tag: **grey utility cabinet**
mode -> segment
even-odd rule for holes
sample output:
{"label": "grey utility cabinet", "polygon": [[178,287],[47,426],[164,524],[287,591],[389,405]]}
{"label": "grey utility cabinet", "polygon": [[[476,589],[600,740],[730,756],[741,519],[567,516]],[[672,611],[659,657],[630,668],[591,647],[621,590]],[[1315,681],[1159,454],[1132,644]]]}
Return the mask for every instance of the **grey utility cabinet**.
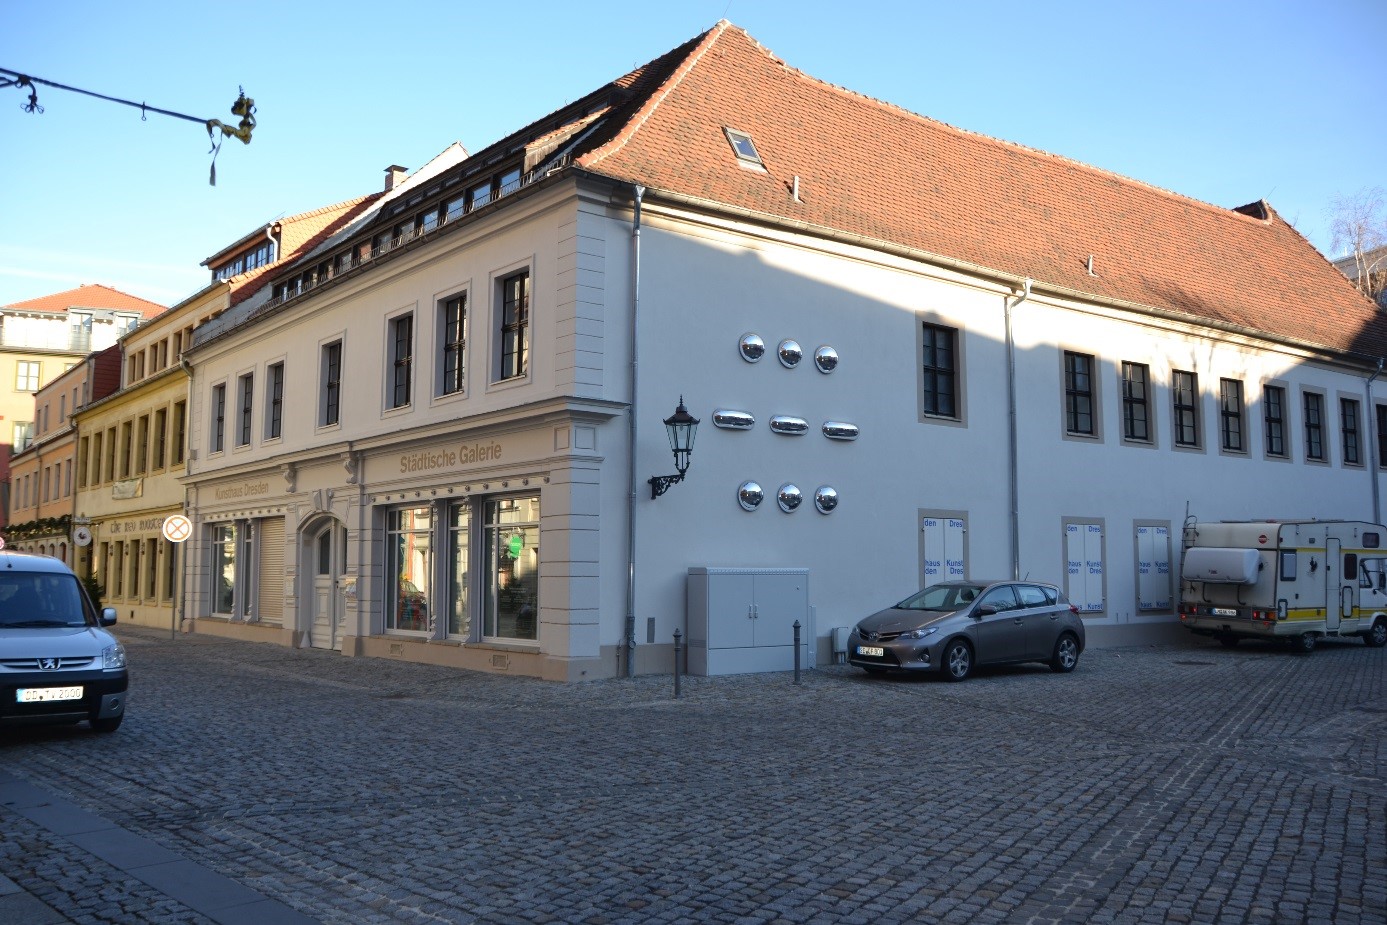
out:
{"label": "grey utility cabinet", "polygon": [[808,568],[726,568],[694,567],[687,572],[688,672],[694,676],[794,670],[794,622],[801,623],[801,666],[811,668],[814,636],[808,592]]}

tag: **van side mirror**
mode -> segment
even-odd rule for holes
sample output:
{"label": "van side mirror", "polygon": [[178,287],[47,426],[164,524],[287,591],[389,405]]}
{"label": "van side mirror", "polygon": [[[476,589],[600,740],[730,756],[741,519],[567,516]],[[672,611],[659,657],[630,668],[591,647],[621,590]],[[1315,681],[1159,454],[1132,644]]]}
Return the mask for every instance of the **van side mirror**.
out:
{"label": "van side mirror", "polygon": [[1376,586],[1379,591],[1383,590],[1387,590],[1387,572],[1379,572],[1376,577]]}

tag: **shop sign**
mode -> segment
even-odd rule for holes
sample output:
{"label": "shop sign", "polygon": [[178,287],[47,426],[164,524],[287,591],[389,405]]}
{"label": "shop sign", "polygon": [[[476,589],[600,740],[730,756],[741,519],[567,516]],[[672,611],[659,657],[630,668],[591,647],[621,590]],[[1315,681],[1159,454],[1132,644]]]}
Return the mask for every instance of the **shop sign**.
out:
{"label": "shop sign", "polygon": [[452,469],[487,462],[493,462],[501,460],[503,453],[503,445],[494,442],[465,443],[455,447],[446,447],[403,454],[399,457],[399,472],[403,474],[444,469]]}
{"label": "shop sign", "polygon": [[127,500],[142,497],[143,478],[137,478],[117,481],[113,483],[111,497],[115,500]]}
{"label": "shop sign", "polygon": [[215,487],[212,492],[216,501],[254,498],[269,494],[271,483],[267,480],[256,480],[246,482]]}

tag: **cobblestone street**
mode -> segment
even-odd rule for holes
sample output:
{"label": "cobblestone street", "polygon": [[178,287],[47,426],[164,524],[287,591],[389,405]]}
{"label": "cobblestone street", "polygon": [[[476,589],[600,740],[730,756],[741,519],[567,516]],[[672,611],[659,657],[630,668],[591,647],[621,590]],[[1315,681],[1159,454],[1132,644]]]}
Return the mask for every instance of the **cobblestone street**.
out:
{"label": "cobblestone street", "polygon": [[1195,638],[1174,646],[1089,650],[1070,676],[1033,666],[985,672],[958,686],[935,679],[875,679],[843,666],[806,671],[798,687],[789,674],[685,679],[677,701],[670,676],[564,685],[419,665],[120,627],[131,662],[130,713],[119,732],[99,737],[81,727],[0,732],[0,794],[46,794],[110,825],[108,833],[227,885],[228,898],[212,911],[113,854],[13,799],[0,798],[0,908],[5,922],[174,923],[313,921],[324,923],[804,923],[1007,922],[1387,923],[1387,655],[1356,642],[1325,643],[1308,658],[1249,644],[1231,651]]}

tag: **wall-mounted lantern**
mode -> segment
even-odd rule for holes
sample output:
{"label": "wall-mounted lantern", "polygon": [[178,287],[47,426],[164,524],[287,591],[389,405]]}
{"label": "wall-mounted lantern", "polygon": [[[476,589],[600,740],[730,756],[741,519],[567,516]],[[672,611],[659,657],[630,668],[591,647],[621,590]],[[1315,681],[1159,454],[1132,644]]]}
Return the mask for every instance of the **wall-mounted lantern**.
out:
{"label": "wall-mounted lantern", "polygon": [[660,496],[671,486],[683,480],[688,467],[699,421],[688,413],[681,396],[674,414],[664,420],[677,471],[677,475],[652,477],[649,481],[652,488],[652,500]]}

